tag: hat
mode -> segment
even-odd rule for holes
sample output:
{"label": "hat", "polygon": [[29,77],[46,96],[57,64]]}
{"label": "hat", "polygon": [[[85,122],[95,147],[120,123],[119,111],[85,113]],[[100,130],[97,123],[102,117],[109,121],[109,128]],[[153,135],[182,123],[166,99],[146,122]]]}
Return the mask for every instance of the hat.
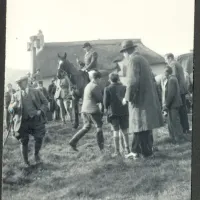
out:
{"label": "hat", "polygon": [[38,81],[38,84],[43,84],[43,81],[39,80],[41,81]]}
{"label": "hat", "polygon": [[125,40],[127,41],[123,41],[121,45],[121,48],[120,53],[121,53],[126,50],[129,49],[137,47],[138,46],[134,44],[132,40]]}
{"label": "hat", "polygon": [[91,44],[89,42],[85,42],[87,43],[84,43],[83,48],[90,47],[91,47]]}
{"label": "hat", "polygon": [[17,82],[15,83],[19,83],[25,80],[28,80],[28,76],[22,76],[24,77],[21,77],[15,81]]}

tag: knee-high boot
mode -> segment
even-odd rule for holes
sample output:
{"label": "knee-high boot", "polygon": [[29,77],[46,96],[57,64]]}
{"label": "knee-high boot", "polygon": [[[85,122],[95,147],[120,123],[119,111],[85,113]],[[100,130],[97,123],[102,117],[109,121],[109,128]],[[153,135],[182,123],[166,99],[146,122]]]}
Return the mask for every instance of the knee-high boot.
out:
{"label": "knee-high boot", "polygon": [[72,138],[69,143],[72,148],[76,151],[78,151],[76,147],[76,146],[78,142],[89,130],[89,128],[87,129],[83,128],[77,132]]}
{"label": "knee-high boot", "polygon": [[43,142],[42,138],[39,138],[35,139],[35,153],[34,154],[36,163],[37,162],[41,161],[40,160],[39,152],[40,152],[42,145],[42,140]]}
{"label": "knee-high boot", "polygon": [[28,158],[28,144],[21,144],[20,149],[21,147],[21,152],[23,159],[23,160],[26,166],[27,164],[29,167],[30,164]]}
{"label": "knee-high boot", "polygon": [[104,140],[103,131],[102,130],[98,130],[97,133],[97,142],[100,150],[103,150],[104,148]]}

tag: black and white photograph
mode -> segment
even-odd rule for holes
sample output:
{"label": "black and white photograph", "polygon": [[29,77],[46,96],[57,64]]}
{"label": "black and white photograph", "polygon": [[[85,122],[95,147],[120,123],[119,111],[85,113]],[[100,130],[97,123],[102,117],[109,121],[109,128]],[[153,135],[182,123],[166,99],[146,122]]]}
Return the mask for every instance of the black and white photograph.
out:
{"label": "black and white photograph", "polygon": [[2,200],[191,200],[192,126],[193,104],[194,20],[195,1],[190,0],[139,0],[106,0],[72,0],[7,0],[6,23],[6,41],[3,122],[2,192]]}

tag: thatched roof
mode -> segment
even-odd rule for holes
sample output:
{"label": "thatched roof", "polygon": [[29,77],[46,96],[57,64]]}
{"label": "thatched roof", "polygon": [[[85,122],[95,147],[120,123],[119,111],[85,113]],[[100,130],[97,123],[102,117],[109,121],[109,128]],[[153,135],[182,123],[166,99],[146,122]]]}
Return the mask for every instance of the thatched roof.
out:
{"label": "thatched roof", "polygon": [[193,53],[186,53],[188,54],[183,54],[178,56],[177,59],[177,61],[181,64],[185,71],[187,71],[190,75],[193,71]]}
{"label": "thatched roof", "polygon": [[[73,63],[76,67],[76,60],[77,56],[82,60],[84,56],[84,52],[82,48],[82,47],[85,42],[81,42],[64,42],[58,43],[60,42],[52,43],[45,43],[45,44],[42,50],[40,50],[37,54],[36,63],[37,61],[37,67],[40,68],[41,72],[43,75],[43,77],[49,77],[55,75],[57,71],[57,59],[58,61],[57,54],[59,53],[62,55],[66,52],[68,56],[69,61]],[[112,68],[112,63],[116,58],[120,56],[119,49],[120,51],[120,45],[123,40],[98,40],[96,41],[89,41],[97,52],[99,56],[98,58],[98,62],[99,68],[103,69],[107,69]],[[138,50],[149,62],[152,65],[160,64],[165,62],[163,57],[148,48],[144,45],[142,44],[141,40],[137,39],[136,39],[132,41],[138,45]]]}

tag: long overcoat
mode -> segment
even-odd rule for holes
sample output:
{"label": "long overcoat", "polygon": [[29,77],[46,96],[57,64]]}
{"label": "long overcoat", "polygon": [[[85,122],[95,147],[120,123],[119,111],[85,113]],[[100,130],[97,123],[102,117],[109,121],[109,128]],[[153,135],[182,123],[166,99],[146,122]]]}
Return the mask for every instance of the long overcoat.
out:
{"label": "long overcoat", "polygon": [[134,52],[128,60],[126,77],[127,79],[127,88],[125,98],[129,103],[129,132],[133,133],[138,132],[150,130],[163,126],[163,120],[162,113],[158,96],[152,75],[152,72],[149,64],[147,60],[138,53]]}

